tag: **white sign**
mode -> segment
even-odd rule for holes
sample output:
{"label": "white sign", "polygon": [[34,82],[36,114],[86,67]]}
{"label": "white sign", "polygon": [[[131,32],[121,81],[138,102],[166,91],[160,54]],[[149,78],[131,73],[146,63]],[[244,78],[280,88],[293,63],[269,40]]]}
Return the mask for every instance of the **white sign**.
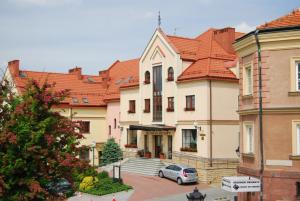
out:
{"label": "white sign", "polygon": [[260,184],[260,180],[256,178],[252,177],[242,176],[236,176],[234,177],[223,177],[222,182],[222,189],[231,192],[260,192],[260,188],[261,188]]}

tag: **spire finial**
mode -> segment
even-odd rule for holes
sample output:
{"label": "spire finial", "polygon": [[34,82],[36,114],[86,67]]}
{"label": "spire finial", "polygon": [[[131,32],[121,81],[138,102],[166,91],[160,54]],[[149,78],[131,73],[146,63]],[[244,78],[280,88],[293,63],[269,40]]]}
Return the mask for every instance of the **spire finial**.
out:
{"label": "spire finial", "polygon": [[161,24],[161,20],[160,11],[158,13],[158,26],[160,29]]}

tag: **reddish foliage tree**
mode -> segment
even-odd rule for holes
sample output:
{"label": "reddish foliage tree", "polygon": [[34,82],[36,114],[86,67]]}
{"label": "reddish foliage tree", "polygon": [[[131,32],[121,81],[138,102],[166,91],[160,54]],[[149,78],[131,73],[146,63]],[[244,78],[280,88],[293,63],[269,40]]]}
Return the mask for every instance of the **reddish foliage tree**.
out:
{"label": "reddish foliage tree", "polygon": [[72,172],[80,170],[84,170],[89,167],[86,161],[80,160],[78,156],[81,150],[87,147],[79,147],[79,140],[84,137],[79,131],[79,124],[59,114],[52,109],[68,96],[69,92],[67,90],[59,91],[54,91],[54,86],[46,83],[40,85],[35,81],[29,81],[22,95],[13,94],[9,84],[6,82],[1,85],[0,98],[0,196],[6,200],[45,200],[51,197],[56,196],[47,191],[46,185],[51,181],[55,181],[64,178],[68,180],[72,183]]}

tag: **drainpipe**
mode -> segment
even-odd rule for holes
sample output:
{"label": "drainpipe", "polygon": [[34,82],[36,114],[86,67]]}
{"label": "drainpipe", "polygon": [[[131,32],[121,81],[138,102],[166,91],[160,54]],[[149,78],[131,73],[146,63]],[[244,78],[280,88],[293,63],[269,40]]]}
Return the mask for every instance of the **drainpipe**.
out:
{"label": "drainpipe", "polygon": [[209,120],[210,124],[209,122],[210,126],[210,167],[212,167],[212,143],[213,145],[212,140],[212,80],[209,80],[209,89],[210,105],[210,122]]}
{"label": "drainpipe", "polygon": [[259,30],[256,30],[255,33],[254,32],[257,47],[258,55],[258,61],[259,79],[259,127],[260,145],[260,153],[261,157],[260,166],[260,176],[261,188],[260,197],[260,201],[263,201],[263,179],[264,165],[264,161],[263,142],[263,132],[262,107],[262,72],[261,53],[261,48],[258,36],[259,32]]}

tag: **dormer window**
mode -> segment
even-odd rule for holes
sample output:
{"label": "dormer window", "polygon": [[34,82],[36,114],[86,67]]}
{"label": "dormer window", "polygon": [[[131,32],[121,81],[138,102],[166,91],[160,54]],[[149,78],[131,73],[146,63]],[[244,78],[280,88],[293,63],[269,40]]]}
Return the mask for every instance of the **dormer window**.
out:
{"label": "dormer window", "polygon": [[79,103],[79,102],[78,98],[74,97],[72,97],[72,102],[75,103]]}
{"label": "dormer window", "polygon": [[83,98],[82,99],[83,103],[88,103],[88,99],[85,97]]}
{"label": "dormer window", "polygon": [[150,84],[150,72],[148,71],[145,72],[145,77],[144,84]]}
{"label": "dormer window", "polygon": [[170,81],[174,81],[174,71],[172,67],[169,67],[168,70],[168,75],[167,80]]}

